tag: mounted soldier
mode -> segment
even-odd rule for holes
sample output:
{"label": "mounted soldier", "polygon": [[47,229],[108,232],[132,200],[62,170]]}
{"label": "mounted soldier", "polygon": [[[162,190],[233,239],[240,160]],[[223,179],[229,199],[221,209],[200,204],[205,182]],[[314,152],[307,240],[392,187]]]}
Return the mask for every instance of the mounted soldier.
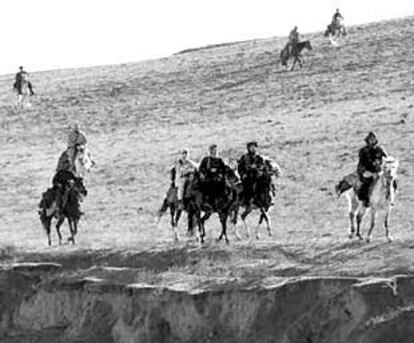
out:
{"label": "mounted soldier", "polygon": [[19,66],[19,71],[15,76],[15,81],[13,85],[13,89],[17,92],[19,96],[23,96],[22,87],[26,83],[31,95],[34,95],[33,88],[31,82],[29,81],[29,77],[28,73],[24,70],[23,66]]}
{"label": "mounted soldier", "polygon": [[207,203],[211,202],[213,197],[224,192],[226,182],[225,177],[226,165],[223,159],[219,157],[217,144],[213,144],[209,146],[209,155],[203,158],[200,164],[199,169],[200,175],[203,185],[203,194]]}
{"label": "mounted soldier", "polygon": [[366,138],[365,137],[366,146],[360,149],[359,154],[359,160],[357,168],[357,174],[360,182],[360,186],[358,192],[358,196],[360,200],[364,202],[365,206],[368,207],[369,197],[368,199],[369,191],[370,187],[374,179],[374,174],[380,172],[383,164],[383,159],[387,157],[387,155],[383,148],[379,146],[378,140],[376,134],[370,131]]}
{"label": "mounted soldier", "polygon": [[[59,213],[65,202],[65,196],[70,185],[71,179],[82,176],[77,167],[76,160],[77,154],[84,150],[87,143],[86,135],[80,128],[78,124],[74,124],[68,136],[68,144],[67,149],[63,152],[59,158],[55,176],[53,180],[53,186],[55,190],[57,211]],[[56,178],[56,176],[61,174],[65,177]],[[60,173],[64,171],[66,173]]]}
{"label": "mounted soldier", "polygon": [[180,157],[175,163],[171,171],[172,187],[176,187],[177,191],[178,205],[180,209],[183,209],[183,202],[186,184],[191,178],[197,170],[198,168],[197,164],[190,159],[190,154],[188,149],[184,149],[180,151]]}
{"label": "mounted soldier", "polygon": [[299,41],[299,35],[298,28],[296,25],[291,31],[288,37],[288,47],[290,55],[296,55],[296,48]]}
{"label": "mounted soldier", "polygon": [[256,141],[252,141],[247,143],[247,153],[242,156],[238,162],[238,166],[237,169],[242,181],[243,189],[243,198],[245,205],[252,203],[254,198],[256,194],[256,184],[258,176],[262,173],[265,166],[265,162],[263,157],[257,153],[258,145]]}
{"label": "mounted soldier", "polygon": [[336,9],[336,11],[333,16],[332,18],[332,22],[331,23],[334,27],[338,29],[342,27],[342,22],[344,19],[339,10],[340,9]]}

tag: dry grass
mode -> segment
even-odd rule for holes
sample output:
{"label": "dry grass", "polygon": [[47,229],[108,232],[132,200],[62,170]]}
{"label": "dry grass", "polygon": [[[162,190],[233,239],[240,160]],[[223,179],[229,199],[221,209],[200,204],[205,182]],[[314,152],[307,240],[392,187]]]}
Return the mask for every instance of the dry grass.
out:
{"label": "dry grass", "polygon": [[[31,76],[38,92],[31,110],[16,114],[10,111],[10,76],[0,76],[1,153],[0,166],[0,240],[3,261],[29,259],[62,261],[68,266],[83,262],[85,267],[95,264],[127,263],[124,255],[136,256],[130,267],[138,266],[163,273],[171,267],[174,273],[214,276],[256,277],[314,274],[378,275],[412,271],[414,242],[411,232],[414,222],[412,211],[414,188],[412,170],[414,86],[411,75],[414,65],[414,18],[350,28],[347,45],[333,49],[321,35],[309,35],[315,50],[305,57],[305,69],[291,73],[285,72],[278,64],[278,53],[284,42],[279,39],[259,40],[186,53],[159,60],[127,65],[36,73]],[[172,244],[167,216],[159,228],[152,222],[168,184],[168,169],[180,147],[190,147],[194,159],[199,160],[212,141],[219,144],[226,159],[233,162],[244,150],[244,143],[251,139],[258,139],[262,152],[275,158],[283,169],[277,204],[272,213],[274,236],[254,243],[232,243],[230,247],[213,243],[219,232],[218,219],[212,219],[207,228],[208,242],[205,249],[191,242]],[[388,152],[400,159],[400,190],[392,220],[392,233],[397,240],[387,245],[381,226],[375,229],[372,244],[349,241],[345,199],[335,200],[332,190],[335,182],[355,167],[357,152],[368,130],[376,130]],[[84,204],[86,214],[81,223],[77,246],[48,247],[35,211],[41,194],[50,183],[59,153],[64,149],[67,126],[78,120],[87,134],[98,165],[87,179],[89,195]],[[139,261],[145,254],[149,256],[144,264]],[[158,265],[166,263],[167,269],[158,269]]]}

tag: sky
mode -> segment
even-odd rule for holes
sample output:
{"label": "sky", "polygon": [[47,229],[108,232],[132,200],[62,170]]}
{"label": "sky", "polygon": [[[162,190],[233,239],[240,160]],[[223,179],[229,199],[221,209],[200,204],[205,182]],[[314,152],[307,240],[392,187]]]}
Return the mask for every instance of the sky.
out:
{"label": "sky", "polygon": [[184,49],[219,43],[277,36],[286,36],[294,25],[298,25],[300,33],[324,30],[336,8],[340,8],[345,20],[345,25],[350,25],[406,16],[414,14],[414,0],[395,0],[391,1],[373,0],[243,0],[112,0],[0,0],[0,35],[1,39],[0,74],[14,73],[20,64],[30,71],[109,64],[125,63],[167,56]]}

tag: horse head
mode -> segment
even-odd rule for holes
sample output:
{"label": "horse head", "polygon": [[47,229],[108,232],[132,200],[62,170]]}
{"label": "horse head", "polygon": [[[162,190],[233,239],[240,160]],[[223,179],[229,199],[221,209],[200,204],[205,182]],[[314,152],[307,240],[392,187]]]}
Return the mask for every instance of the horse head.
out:
{"label": "horse head", "polygon": [[397,172],[399,165],[399,161],[396,159],[390,156],[389,156],[383,160],[382,171],[387,179],[390,180],[392,180],[396,178],[397,176]]}
{"label": "horse head", "polygon": [[91,169],[95,164],[90,151],[86,146],[82,145],[78,145],[76,148],[76,152],[75,163],[76,168],[75,168],[77,173],[80,177],[84,177]]}
{"label": "horse head", "polygon": [[279,178],[282,174],[282,172],[279,166],[273,159],[267,157],[264,159],[265,163],[265,172],[266,172],[272,176],[274,176],[277,178]]}
{"label": "horse head", "polygon": [[312,46],[309,40],[308,40],[304,42],[304,47],[308,49],[309,50],[313,50]]}
{"label": "horse head", "polygon": [[227,181],[233,186],[239,183],[240,183],[240,178],[236,169],[226,165],[224,171],[224,176]]}
{"label": "horse head", "polygon": [[73,180],[73,184],[71,188],[73,190],[77,193],[78,197],[81,196],[87,196],[87,192],[86,187],[85,187],[83,182],[83,178],[77,177]]}

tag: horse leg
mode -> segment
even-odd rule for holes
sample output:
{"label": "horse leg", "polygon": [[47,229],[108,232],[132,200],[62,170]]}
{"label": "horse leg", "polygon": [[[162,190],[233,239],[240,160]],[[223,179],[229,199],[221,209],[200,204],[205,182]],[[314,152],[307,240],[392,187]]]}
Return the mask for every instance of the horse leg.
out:
{"label": "horse leg", "polygon": [[237,226],[237,220],[239,208],[238,207],[234,209],[232,218],[231,219],[231,223],[233,227],[233,231],[235,236],[237,240],[241,240],[241,237],[238,231]]}
{"label": "horse leg", "polygon": [[375,225],[376,215],[376,211],[372,209],[371,210],[371,221],[369,230],[366,238],[366,242],[369,243],[370,241],[372,231]]}
{"label": "horse leg", "polygon": [[266,222],[268,234],[269,237],[273,236],[272,235],[271,225],[271,221],[269,216],[264,209],[263,214],[264,219]]}
{"label": "horse leg", "polygon": [[389,227],[389,223],[391,211],[391,207],[390,205],[386,213],[384,223],[385,230],[386,236],[388,242],[391,243],[393,239],[391,235],[390,234]]}
{"label": "horse leg", "polygon": [[194,215],[192,215],[189,211],[187,214],[187,235],[190,237],[194,235]]}
{"label": "horse leg", "polygon": [[227,244],[229,244],[229,241],[227,235],[227,219],[228,215],[226,213],[220,212],[218,213],[219,217],[222,227],[222,231],[218,239],[218,241],[222,241],[220,240],[224,237]]}
{"label": "horse leg", "polygon": [[52,217],[45,217],[42,221],[43,226],[47,234],[48,240],[48,245],[51,246],[51,223]]}
{"label": "horse leg", "polygon": [[197,237],[200,243],[203,244],[204,242],[205,232],[204,223],[201,217],[201,211],[198,209],[194,210],[190,210],[190,211],[194,217],[195,219],[199,230],[198,231],[198,237]]}
{"label": "horse leg", "polygon": [[60,230],[60,228],[64,221],[64,217],[62,216],[60,216],[56,224],[56,230],[58,235],[59,241],[59,245],[62,245],[62,238]]}
{"label": "horse leg", "polygon": [[348,210],[350,222],[350,230],[349,239],[352,239],[355,233],[355,215],[359,206],[359,202],[357,197],[356,194],[352,193],[353,195],[347,192],[346,194],[348,202]]}
{"label": "horse leg", "polygon": [[182,211],[174,206],[170,206],[171,224],[173,236],[174,241],[179,241],[179,237],[177,228],[178,226],[178,224],[181,214]]}
{"label": "horse leg", "polygon": [[362,221],[363,218],[367,210],[367,209],[364,205],[360,206],[357,215],[357,229],[356,236],[361,240],[364,238],[361,236],[360,229]]}
{"label": "horse leg", "polygon": [[74,233],[73,224],[72,219],[68,219],[69,228],[71,236],[68,238],[68,242],[72,242],[72,244],[75,244]]}
{"label": "horse leg", "polygon": [[251,206],[247,208],[246,208],[244,212],[241,214],[241,218],[243,221],[246,232],[247,237],[250,238],[251,234],[250,232],[250,228],[248,226],[246,222],[246,219],[248,215],[252,210]]}
{"label": "horse leg", "polygon": [[296,58],[295,56],[291,69],[291,71],[293,71],[296,64]]}
{"label": "horse leg", "polygon": [[261,208],[260,211],[260,215],[259,220],[256,227],[256,235],[255,235],[257,240],[261,239],[260,238],[259,232],[260,226],[262,223],[264,219],[263,214]]}

